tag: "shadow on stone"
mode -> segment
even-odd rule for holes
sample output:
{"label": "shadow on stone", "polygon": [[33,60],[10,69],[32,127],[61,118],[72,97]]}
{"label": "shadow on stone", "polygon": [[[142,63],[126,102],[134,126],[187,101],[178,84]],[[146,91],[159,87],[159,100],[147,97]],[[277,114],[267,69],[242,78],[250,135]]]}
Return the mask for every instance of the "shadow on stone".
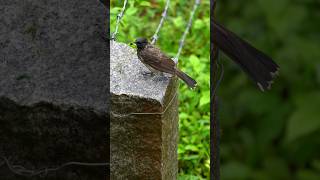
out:
{"label": "shadow on stone", "polygon": [[[108,92],[108,72],[109,68],[107,43],[102,37],[107,31],[106,7],[99,1],[71,0],[54,0],[50,1],[36,0],[21,1],[14,0],[10,1],[0,1],[0,50],[0,156],[8,158],[13,165],[19,165],[30,170],[34,170],[57,167],[69,161],[75,161],[91,163],[105,163],[109,160]],[[85,166],[67,166],[57,171],[30,178],[17,175],[10,171],[0,158],[0,179],[68,179],[105,179],[109,167]]]}

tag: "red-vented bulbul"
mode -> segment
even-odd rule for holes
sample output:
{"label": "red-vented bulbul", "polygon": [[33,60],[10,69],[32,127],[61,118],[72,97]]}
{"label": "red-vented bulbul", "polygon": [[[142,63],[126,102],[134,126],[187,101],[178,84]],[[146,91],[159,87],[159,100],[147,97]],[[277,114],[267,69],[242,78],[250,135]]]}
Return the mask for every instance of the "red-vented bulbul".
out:
{"label": "red-vented bulbul", "polygon": [[215,20],[211,19],[211,27],[213,32],[213,36],[211,37],[211,41],[229,57],[238,64],[239,64],[242,69],[253,79],[259,88],[263,91],[266,89],[270,89],[272,84],[273,80],[278,73],[279,67],[272,59],[243,40],[236,35],[232,32],[228,30],[221,25],[216,22]]}
{"label": "red-vented bulbul", "polygon": [[176,75],[182,80],[191,88],[192,88],[196,87],[197,83],[197,82],[185,73],[178,69],[177,68],[175,63],[171,58],[166,55],[158,48],[150,44],[146,38],[138,38],[134,43],[136,44],[137,48],[137,55],[140,61],[152,72],[163,72],[168,73],[174,75]]}

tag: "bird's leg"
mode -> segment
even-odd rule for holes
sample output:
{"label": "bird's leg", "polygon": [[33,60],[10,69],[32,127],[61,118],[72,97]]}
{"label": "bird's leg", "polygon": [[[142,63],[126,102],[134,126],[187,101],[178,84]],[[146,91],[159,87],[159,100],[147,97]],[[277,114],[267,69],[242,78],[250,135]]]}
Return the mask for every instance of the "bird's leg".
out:
{"label": "bird's leg", "polygon": [[148,65],[144,63],[144,65],[150,70],[148,71],[143,72],[143,76],[144,75],[154,76],[157,72],[157,71],[153,69],[153,68]]}
{"label": "bird's leg", "polygon": [[141,73],[145,76],[154,76],[154,73],[151,71],[145,71]]}
{"label": "bird's leg", "polygon": [[167,75],[162,72],[158,71],[156,74],[159,76],[154,77],[154,80],[159,81],[167,81],[169,78]]}

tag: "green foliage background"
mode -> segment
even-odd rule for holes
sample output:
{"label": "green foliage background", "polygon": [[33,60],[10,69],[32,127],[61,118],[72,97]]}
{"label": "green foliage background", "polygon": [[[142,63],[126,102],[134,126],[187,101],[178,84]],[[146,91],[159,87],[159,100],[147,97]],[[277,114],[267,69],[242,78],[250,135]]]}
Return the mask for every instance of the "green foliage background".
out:
{"label": "green foliage background", "polygon": [[243,0],[239,1],[229,0],[217,0],[216,17],[220,22],[271,56],[280,66],[280,76],[275,82],[271,91],[261,93],[236,65],[223,56],[219,59],[225,64],[225,75],[219,90],[219,97],[220,101],[219,114],[222,129],[221,148],[221,178],[226,179],[289,180],[320,180],[320,174],[320,58],[320,1],[316,0]]}
{"label": "green foliage background", "polygon": [[[209,140],[210,92],[209,88],[210,72],[210,51],[210,31],[209,0],[203,0],[196,13],[194,18],[193,25],[188,34],[179,61],[179,67],[185,72],[196,79],[199,87],[195,90],[191,90],[182,82],[180,83],[179,94],[179,99],[180,105],[179,107],[180,135],[178,151],[179,155],[179,179],[196,179],[209,178]],[[153,0],[149,1],[135,0],[128,0],[128,7],[126,10],[120,26],[117,41],[128,43],[133,41],[138,37],[146,37],[150,39],[154,33],[160,21],[163,10],[165,6],[166,0]],[[159,34],[159,39],[156,45],[173,58],[178,51],[179,41],[185,29],[192,9],[195,1],[179,0],[171,0],[167,17]],[[116,21],[116,17],[123,5],[123,0],[111,0],[110,23],[110,31],[114,32]]]}

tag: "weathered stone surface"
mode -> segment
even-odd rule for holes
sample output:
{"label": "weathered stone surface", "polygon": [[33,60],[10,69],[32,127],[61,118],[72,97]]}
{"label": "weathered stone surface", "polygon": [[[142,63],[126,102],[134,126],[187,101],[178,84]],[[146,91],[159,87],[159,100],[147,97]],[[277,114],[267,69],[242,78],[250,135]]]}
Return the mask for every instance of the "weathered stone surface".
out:
{"label": "weathered stone surface", "polygon": [[[108,63],[107,59],[108,49],[102,35],[107,32],[106,9],[100,1],[94,0],[12,0],[8,1],[0,0],[0,135],[0,156],[10,157],[13,164],[21,165],[28,169],[37,169],[49,167],[56,167],[68,161],[95,162],[104,162],[109,158],[107,137],[108,129],[107,123],[108,103]],[[73,166],[64,168],[60,171],[45,175],[46,179],[105,179],[107,167],[85,167]],[[4,179],[18,179],[22,177],[15,175],[3,164],[0,168],[0,177]],[[32,179],[40,178],[37,176]]]}
{"label": "weathered stone surface", "polygon": [[105,7],[98,1],[94,0],[90,1],[64,0],[23,0],[14,0],[12,1],[1,1],[0,11],[5,13],[1,15],[0,28],[0,96],[5,96],[23,105],[30,105],[40,101],[47,101],[56,104],[65,104],[92,107],[105,113],[106,102],[106,77],[107,65],[105,45],[101,37],[105,30],[104,24],[105,18]]}
{"label": "weathered stone surface", "polygon": [[110,69],[111,113],[111,130],[110,134],[111,144],[111,179],[147,179],[154,180],[158,179],[169,180],[177,178],[177,170],[178,166],[177,155],[178,131],[178,113],[177,88],[178,83],[176,78],[165,77],[157,75],[156,76],[144,75],[144,73],[149,71],[137,58],[135,50],[124,44],[111,41],[110,46],[111,58]]}

